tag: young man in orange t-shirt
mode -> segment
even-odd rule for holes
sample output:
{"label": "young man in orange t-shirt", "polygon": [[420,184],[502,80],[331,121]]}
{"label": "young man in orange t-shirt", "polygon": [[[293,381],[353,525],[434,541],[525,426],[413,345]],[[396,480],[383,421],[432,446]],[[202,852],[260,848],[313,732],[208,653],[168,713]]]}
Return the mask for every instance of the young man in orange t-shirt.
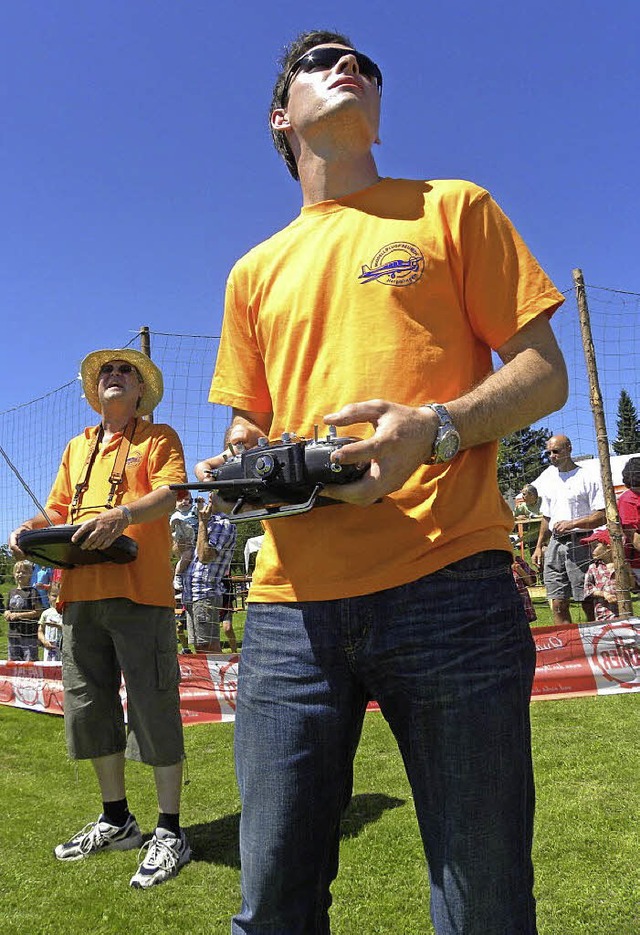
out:
{"label": "young man in orange t-shirt", "polygon": [[[128,806],[125,788],[125,755],[153,766],[159,809],[158,821],[146,854],[130,882],[134,888],[148,888],[173,876],[190,859],[190,848],[178,821],[184,749],[178,694],[179,674],[177,655],[168,516],[175,507],[176,497],[168,485],[186,480],[182,446],[173,428],[143,420],[159,403],[163,390],[162,374],[146,355],[131,349],[105,350],[90,353],[81,364],[82,385],[88,402],[100,415],[100,425],[88,428],[68,444],[45,508],[52,524],[80,524],[70,540],[88,551],[108,549],[124,532],[138,544],[137,558],[127,564],[80,564],[63,572],[59,602],[63,608],[63,680],[65,696],[65,725],[69,755],[75,759],[91,759],[102,795],[102,814],[66,842],[54,847],[55,856],[62,861],[75,861],[101,851],[139,848],[144,838]],[[20,555],[20,533],[46,527],[46,518],[40,514],[23,523],[9,538],[13,553]],[[122,675],[127,689],[127,732],[119,692]]]}
{"label": "young man in orange t-shirt", "polygon": [[[488,192],[468,182],[380,179],[371,150],[378,136],[382,75],[376,64],[338,33],[314,32],[299,37],[288,49],[272,95],[271,126],[276,145],[303,191],[301,216],[237,262],[229,278],[222,338],[210,398],[235,410],[228,441],[253,446],[261,435],[277,438],[285,431],[311,437],[314,424],[327,423],[361,439],[331,456],[344,463],[372,462],[363,480],[334,490],[332,496],[345,502],[268,523],[252,584],[240,666],[235,741],[241,797],[242,908],[231,924],[234,934],[329,932],[330,885],[337,871],[340,815],[351,793],[352,765],[368,697],[377,699],[404,756],[429,867],[433,923],[438,935],[535,935],[531,856],[533,793],[528,707],[536,653],[511,572],[510,530],[513,520],[496,484],[496,440],[559,407],[567,396],[566,372],[548,321],[562,299]],[[215,456],[197,466],[198,477],[222,461]],[[505,365],[493,374],[492,349]]]}

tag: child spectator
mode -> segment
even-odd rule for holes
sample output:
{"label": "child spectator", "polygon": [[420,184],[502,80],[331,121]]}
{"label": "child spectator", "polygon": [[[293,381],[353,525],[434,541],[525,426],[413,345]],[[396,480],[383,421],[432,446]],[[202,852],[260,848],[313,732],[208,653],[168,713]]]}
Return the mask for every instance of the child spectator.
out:
{"label": "child spectator", "polygon": [[588,567],[585,577],[584,593],[585,597],[592,596],[594,600],[595,621],[604,621],[615,619],[618,615],[618,608],[614,566],[612,560],[611,539],[607,529],[598,529],[588,536],[581,539],[581,543],[591,545],[592,562]]}
{"label": "child spectator", "polygon": [[527,587],[535,586],[537,575],[534,569],[525,561],[518,554],[514,554],[514,561],[512,565],[512,571],[515,583],[523,603],[527,620],[530,623],[536,620],[537,616]]}
{"label": "child spectator", "polygon": [[14,566],[13,573],[16,586],[8,592],[8,608],[3,614],[8,623],[8,660],[13,661],[27,661],[36,662],[38,658],[38,620],[43,609],[37,590],[30,584],[34,565],[28,561],[17,561]]}
{"label": "child spectator", "polygon": [[38,641],[44,648],[44,661],[52,662],[61,660],[62,624],[62,617],[56,608],[56,604],[60,586],[58,582],[51,582],[49,593],[50,606],[44,610],[40,618],[37,635]]}
{"label": "child spectator", "polygon": [[175,591],[182,591],[182,575],[188,567],[194,556],[195,543],[198,529],[198,522],[197,509],[189,493],[176,503],[176,509],[170,518],[170,526],[174,550],[179,556],[175,569],[174,586]]}

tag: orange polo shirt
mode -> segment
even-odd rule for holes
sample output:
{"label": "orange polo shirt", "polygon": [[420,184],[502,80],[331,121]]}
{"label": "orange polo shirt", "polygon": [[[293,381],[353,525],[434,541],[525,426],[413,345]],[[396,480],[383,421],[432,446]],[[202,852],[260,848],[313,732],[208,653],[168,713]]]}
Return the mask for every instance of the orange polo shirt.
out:
{"label": "orange polo shirt", "polygon": [[[273,412],[272,439],[286,430],[310,438],[325,413],[339,410],[344,404],[378,398],[411,406],[458,399],[492,372],[491,349],[499,348],[528,322],[541,314],[550,314],[564,301],[489,193],[469,182],[385,180],[345,198],[307,206],[289,226],[252,250],[235,265],[228,282],[222,336],[209,400],[248,411]],[[250,593],[252,602],[322,600],[359,595],[407,583],[479,550],[511,548],[508,537],[514,519],[496,484],[496,441],[464,451],[448,464],[419,468],[401,489],[368,508],[342,504],[314,509],[305,515],[268,522]],[[341,435],[370,436],[373,428],[368,424],[339,429]]]}
{"label": "orange polo shirt", "polygon": [[[61,603],[123,597],[140,604],[173,607],[175,602],[172,584],[171,542],[168,515],[153,521],[128,527],[124,533],[138,542],[138,556],[133,562],[122,565],[109,562],[70,569],[63,572],[59,599]],[[139,418],[128,454],[123,482],[113,505],[133,503],[152,490],[174,483],[184,483],[186,478],[182,445],[175,431],[167,425],[149,423]],[[46,505],[67,518],[76,484],[81,477],[91,443],[98,431],[98,426],[89,428],[68,443]],[[82,498],[80,512],[75,522],[81,523],[104,511],[110,488],[109,480],[122,434],[118,433],[97,453],[89,478],[89,486]]]}

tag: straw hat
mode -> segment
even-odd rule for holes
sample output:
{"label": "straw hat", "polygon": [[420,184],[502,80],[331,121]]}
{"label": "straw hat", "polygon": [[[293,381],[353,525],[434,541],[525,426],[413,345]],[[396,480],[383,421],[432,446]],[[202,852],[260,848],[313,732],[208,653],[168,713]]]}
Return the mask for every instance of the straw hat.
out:
{"label": "straw hat", "polygon": [[147,415],[151,413],[161,400],[163,395],[163,380],[162,373],[149,357],[141,352],[131,348],[105,349],[95,351],[86,356],[80,366],[80,373],[85,397],[93,409],[101,414],[101,409],[97,389],[100,369],[105,364],[115,360],[120,360],[129,363],[137,369],[144,383],[144,388],[137,411],[138,415]]}

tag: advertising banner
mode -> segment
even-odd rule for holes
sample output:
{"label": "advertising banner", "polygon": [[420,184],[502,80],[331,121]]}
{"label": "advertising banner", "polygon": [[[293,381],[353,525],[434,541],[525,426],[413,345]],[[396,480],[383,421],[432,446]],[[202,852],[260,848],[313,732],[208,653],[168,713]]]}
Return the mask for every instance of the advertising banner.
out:
{"label": "advertising banner", "polygon": [[[601,623],[532,628],[537,654],[537,662],[531,700],[537,700],[640,691],[640,618],[630,618]],[[185,724],[234,721],[239,656],[222,654],[192,654],[178,656],[181,673],[180,691],[182,719]],[[59,715],[63,713],[63,693],[60,663],[36,663],[0,661],[0,703],[35,711]],[[121,694],[126,711],[126,692],[123,684]],[[374,710],[378,707],[373,703],[369,707]]]}

